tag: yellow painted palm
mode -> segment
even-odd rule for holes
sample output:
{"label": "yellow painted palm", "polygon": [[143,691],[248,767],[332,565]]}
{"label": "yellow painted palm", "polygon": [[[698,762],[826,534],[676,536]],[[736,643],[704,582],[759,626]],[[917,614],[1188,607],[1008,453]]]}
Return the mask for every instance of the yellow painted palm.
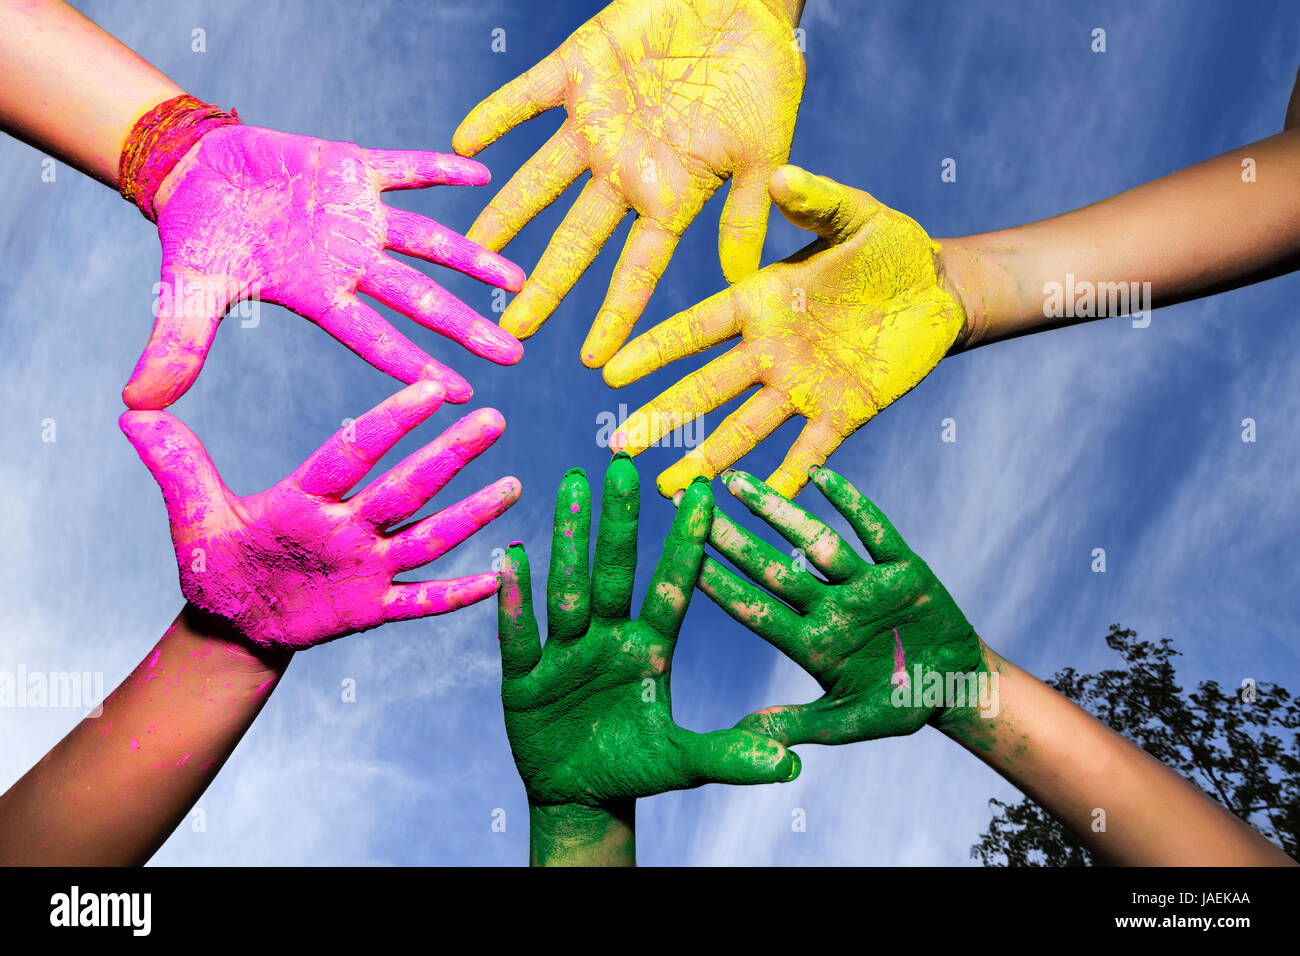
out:
{"label": "yellow painted palm", "polygon": [[759,390],[686,456],[659,476],[658,489],[668,497],[699,475],[712,477],[745,455],[791,417],[802,416],[807,423],[769,484],[781,494],[793,498],[808,480],[808,468],[822,464],[844,439],[921,381],[948,351],[966,321],[962,304],[945,290],[935,264],[939,247],[914,220],[885,206],[866,193],[787,165],[772,176],[771,197],[791,222],[821,236],[803,250],[658,325],[623,348],[604,368],[605,382],[619,388],[687,355],[694,355],[739,336],[741,341],[720,357],[682,380],[628,418],[611,440],[611,448],[635,455],[680,427],[759,385]]}
{"label": "yellow painted palm", "polygon": [[537,331],[587,268],[630,209],[638,213],[605,298],[580,354],[588,367],[601,367],[626,339],[668,263],[681,235],[723,181],[733,180],[720,225],[719,250],[725,276],[731,282],[757,270],[768,218],[767,179],[787,158],[805,77],[803,58],[781,4],[756,0],[617,0],[574,33],[550,56],[476,106],[457,129],[453,142],[457,152],[471,157],[518,124],[562,104],[569,116],[556,134],[517,172],[479,216],[467,236],[497,252],[587,169],[592,174],[523,289],[503,314],[501,327],[523,339]]}

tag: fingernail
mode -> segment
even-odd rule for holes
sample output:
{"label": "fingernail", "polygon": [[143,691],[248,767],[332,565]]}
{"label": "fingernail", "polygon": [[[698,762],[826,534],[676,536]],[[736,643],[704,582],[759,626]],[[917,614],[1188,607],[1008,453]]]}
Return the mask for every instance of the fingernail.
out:
{"label": "fingernail", "polygon": [[801,760],[796,752],[788,751],[793,759],[793,764],[790,774],[781,782],[787,783],[796,779],[799,775],[801,771]]}
{"label": "fingernail", "polygon": [[507,550],[514,548],[523,546],[523,542],[515,540],[511,542],[508,546]]}
{"label": "fingernail", "polygon": [[612,460],[616,461],[620,459],[624,459],[628,461],[632,461],[630,454],[625,451],[620,449],[615,452]]}

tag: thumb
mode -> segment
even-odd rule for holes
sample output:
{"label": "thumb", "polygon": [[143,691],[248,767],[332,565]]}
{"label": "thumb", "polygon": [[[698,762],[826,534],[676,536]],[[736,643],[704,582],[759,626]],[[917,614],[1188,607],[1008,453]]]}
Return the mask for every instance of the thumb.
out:
{"label": "thumb", "polygon": [[697,783],[758,784],[790,782],[799,775],[801,764],[798,755],[773,739],[749,731],[731,729],[695,735],[691,751],[692,775]]}
{"label": "thumb", "polygon": [[770,200],[767,187],[769,167],[752,166],[738,170],[733,174],[727,198],[720,218],[719,239],[719,255],[724,276],[729,284],[734,284],[759,269],[767,225]]}
{"label": "thumb", "polygon": [[834,732],[835,724],[824,719],[830,707],[825,697],[809,704],[768,707],[747,716],[738,722],[735,729],[748,731],[777,740],[787,745],[814,742],[827,744],[844,742],[843,737],[852,737],[844,733]]}
{"label": "thumb", "polygon": [[832,244],[844,242],[862,228],[880,207],[880,203],[863,191],[843,185],[826,177],[815,175],[797,166],[786,165],[773,172],[768,184],[771,198],[791,223],[800,228],[815,233]]}
{"label": "thumb", "polygon": [[151,336],[123,392],[123,401],[132,409],[161,409],[172,403],[187,391],[199,374],[221,319],[231,302],[231,295],[226,283],[197,274],[187,274],[164,262],[155,305],[156,316]]}
{"label": "thumb", "polygon": [[199,439],[182,421],[165,411],[133,411],[124,412],[119,420],[120,427],[161,488],[173,529],[200,524],[207,518],[215,503],[223,499],[226,489],[215,467]]}

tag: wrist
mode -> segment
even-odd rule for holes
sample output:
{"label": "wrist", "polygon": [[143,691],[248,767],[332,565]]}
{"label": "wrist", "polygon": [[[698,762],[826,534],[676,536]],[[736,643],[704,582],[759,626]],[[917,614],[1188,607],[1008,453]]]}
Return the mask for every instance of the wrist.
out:
{"label": "wrist", "polygon": [[987,647],[979,637],[972,632],[972,637],[976,643],[977,654],[973,667],[966,674],[971,678],[963,682],[964,696],[960,703],[955,703],[936,712],[928,722],[948,736],[965,740],[972,734],[979,734],[1000,711],[999,688],[1000,675],[997,665],[997,655]]}
{"label": "wrist", "polygon": [[209,662],[211,666],[242,685],[259,687],[269,680],[277,680],[285,671],[293,655],[292,649],[257,645],[227,619],[187,602],[168,636],[195,645],[196,655]]}
{"label": "wrist", "polygon": [[203,103],[186,93],[157,104],[140,115],[124,138],[119,163],[118,188],[123,197],[137,206],[149,221],[157,222],[156,197],[172,172],[209,132],[222,126],[241,124],[236,112],[228,113],[218,107]]}
{"label": "wrist", "polygon": [[530,804],[530,866],[635,866],[635,799],[597,807],[575,804]]}
{"label": "wrist", "polygon": [[981,271],[989,259],[966,245],[960,239],[935,240],[940,249],[935,258],[935,267],[939,285],[960,307],[963,318],[962,327],[948,354],[956,354],[981,344],[986,338],[990,316],[987,302],[975,292],[981,287]]}

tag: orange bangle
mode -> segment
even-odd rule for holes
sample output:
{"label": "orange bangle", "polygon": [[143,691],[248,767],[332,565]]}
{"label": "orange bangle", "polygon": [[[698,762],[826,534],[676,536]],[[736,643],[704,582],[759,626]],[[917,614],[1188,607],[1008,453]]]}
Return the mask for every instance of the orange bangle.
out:
{"label": "orange bangle", "polygon": [[119,164],[119,191],[124,198],[136,205],[147,219],[156,223],[154,196],[168,174],[201,137],[217,127],[241,123],[235,111],[228,113],[218,107],[203,102],[186,93],[165,101],[145,112],[133,125],[124,142]]}

